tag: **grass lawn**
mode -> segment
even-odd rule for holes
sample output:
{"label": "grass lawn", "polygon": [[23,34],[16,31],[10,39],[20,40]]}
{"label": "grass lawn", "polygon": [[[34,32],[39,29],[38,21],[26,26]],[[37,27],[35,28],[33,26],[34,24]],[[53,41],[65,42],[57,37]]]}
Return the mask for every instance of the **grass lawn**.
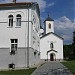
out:
{"label": "grass lawn", "polygon": [[65,61],[67,62],[62,62],[62,64],[63,64],[70,70],[73,75],[75,75],[75,61]]}
{"label": "grass lawn", "polygon": [[4,71],[0,71],[0,75],[31,75],[31,73],[37,68],[32,68],[34,69],[28,69],[18,70],[14,70]]}

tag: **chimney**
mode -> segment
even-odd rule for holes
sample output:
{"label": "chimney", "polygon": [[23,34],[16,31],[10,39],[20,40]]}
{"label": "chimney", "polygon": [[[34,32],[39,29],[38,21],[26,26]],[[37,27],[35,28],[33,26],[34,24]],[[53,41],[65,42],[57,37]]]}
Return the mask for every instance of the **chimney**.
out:
{"label": "chimney", "polygon": [[16,0],[13,0],[13,3],[16,3]]}

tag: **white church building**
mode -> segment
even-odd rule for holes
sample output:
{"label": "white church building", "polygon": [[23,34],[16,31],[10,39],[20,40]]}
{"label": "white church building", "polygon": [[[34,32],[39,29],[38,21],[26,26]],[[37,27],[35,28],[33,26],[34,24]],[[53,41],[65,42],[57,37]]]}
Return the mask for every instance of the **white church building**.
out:
{"label": "white church building", "polygon": [[41,33],[40,38],[40,49],[41,55],[41,59],[47,61],[47,60],[50,61],[55,61],[60,60],[58,61],[63,60],[63,38],[54,33],[54,20],[49,17],[49,14],[48,16],[44,22],[44,28],[42,28],[40,29]]}
{"label": "white church building", "polygon": [[17,2],[14,0],[12,1],[14,2],[10,3],[0,4],[0,69],[16,68],[25,67],[31,67],[33,65],[38,64],[36,63],[40,62],[40,36],[39,38],[40,30],[40,13],[38,4],[33,2]]}

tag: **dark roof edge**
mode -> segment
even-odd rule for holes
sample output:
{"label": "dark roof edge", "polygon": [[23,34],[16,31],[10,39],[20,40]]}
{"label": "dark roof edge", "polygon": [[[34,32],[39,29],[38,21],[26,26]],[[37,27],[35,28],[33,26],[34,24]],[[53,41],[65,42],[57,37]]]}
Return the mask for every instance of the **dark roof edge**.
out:
{"label": "dark roof edge", "polygon": [[51,18],[50,18],[49,14],[48,17],[45,19],[44,24],[45,22],[46,21],[55,21]]}
{"label": "dark roof edge", "polygon": [[39,17],[40,15],[40,11],[39,6],[37,2],[18,2],[14,3],[16,2],[12,2],[10,3],[2,3],[0,4],[0,8],[3,8],[1,9],[5,8],[18,7],[18,6],[22,7],[27,6],[31,8],[32,6],[36,6],[38,11]]}
{"label": "dark roof edge", "polygon": [[10,3],[1,3],[0,6],[12,6],[18,4],[32,4],[36,2],[15,2],[17,3],[12,2]]}
{"label": "dark roof edge", "polygon": [[50,32],[46,34],[39,39],[41,39],[49,35],[49,34],[53,34],[60,38],[60,39],[64,40],[65,39],[56,34],[52,32]]}

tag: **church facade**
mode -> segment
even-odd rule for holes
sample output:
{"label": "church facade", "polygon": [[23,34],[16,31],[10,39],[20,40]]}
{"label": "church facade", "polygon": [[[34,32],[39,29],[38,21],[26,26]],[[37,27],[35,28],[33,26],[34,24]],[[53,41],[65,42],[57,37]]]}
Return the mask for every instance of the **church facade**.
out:
{"label": "church facade", "polygon": [[40,42],[40,48],[41,56],[41,60],[50,61],[55,61],[60,60],[58,61],[63,60],[63,38],[54,33],[54,26],[53,22],[54,24],[54,20],[49,17],[49,14],[47,18],[44,22],[44,28],[41,28],[41,31],[44,33],[41,33]]}
{"label": "church facade", "polygon": [[0,69],[16,68],[21,67],[31,67],[33,65],[37,64],[40,60],[40,44],[39,46],[40,40],[39,34],[40,32],[40,14],[39,7],[37,3],[29,2],[12,2],[14,3],[10,3],[0,4]]}

